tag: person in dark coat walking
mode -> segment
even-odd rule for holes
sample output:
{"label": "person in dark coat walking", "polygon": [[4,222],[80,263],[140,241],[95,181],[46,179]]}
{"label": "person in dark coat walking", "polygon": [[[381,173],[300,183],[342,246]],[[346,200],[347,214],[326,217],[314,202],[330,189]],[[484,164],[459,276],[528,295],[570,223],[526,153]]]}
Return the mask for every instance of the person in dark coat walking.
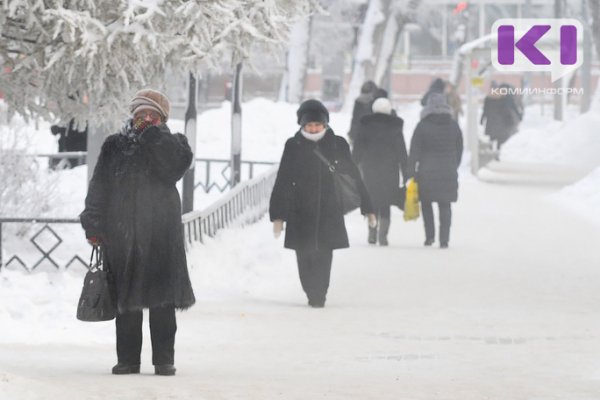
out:
{"label": "person in dark coat walking", "polygon": [[161,375],[174,375],[174,345],[176,329],[175,309],[186,309],[192,306],[195,300],[188,273],[181,221],[181,203],[175,184],[184,174],[192,162],[193,154],[184,135],[171,133],[165,123],[168,118],[170,107],[167,97],[158,91],[146,89],[138,92],[129,105],[132,117],[120,132],[109,136],[103,144],[80,218],[88,240],[93,245],[101,245],[105,255],[105,261],[115,277],[118,310],[116,325],[118,364],[113,367],[113,374],[139,373],[142,338],[142,309],[149,309],[150,326],[155,373]]}
{"label": "person in dark coat walking", "polygon": [[388,246],[388,241],[387,237],[391,220],[390,205],[395,203],[400,183],[400,170],[404,181],[407,177],[407,152],[403,134],[403,120],[394,115],[391,103],[386,97],[376,99],[372,107],[373,114],[364,116],[361,120],[360,128],[353,151],[353,157],[360,169],[378,220],[377,227],[369,227],[368,242],[373,245],[378,241],[381,246]]}
{"label": "person in dark coat walking", "polygon": [[446,89],[446,85],[444,81],[440,78],[435,78],[430,85],[430,86],[427,91],[424,95],[421,100],[421,104],[422,106],[426,106],[428,101],[429,96],[434,93],[440,94],[444,94]]}
{"label": "person in dark coat walking", "polygon": [[496,141],[498,149],[515,133],[522,118],[522,111],[511,94],[493,93],[493,89],[507,89],[511,87],[507,84],[503,84],[498,87],[493,83],[492,86],[492,91],[484,100],[483,110],[480,123],[485,125],[485,133],[491,140]]}
{"label": "person in dark coat walking", "polygon": [[416,127],[411,141],[408,170],[408,175],[415,178],[418,188],[426,236],[425,245],[432,246],[435,236],[435,228],[432,203],[438,203],[439,210],[440,228],[439,239],[441,248],[447,248],[449,243],[451,219],[451,203],[457,201],[458,193],[458,174],[457,170],[461,161],[463,149],[463,142],[462,133],[458,124],[452,117],[452,108],[446,103],[443,94],[431,94],[425,107],[421,112],[421,119]]}
{"label": "person in dark coat walking", "polygon": [[318,308],[324,307],[329,284],[333,250],[350,247],[344,221],[344,214],[334,187],[333,173],[314,151],[317,150],[343,173],[350,174],[358,184],[361,200],[361,211],[363,215],[368,214],[371,223],[375,224],[375,219],[367,192],[361,179],[358,169],[351,158],[349,146],[345,139],[335,135],[332,129],[328,127],[329,113],[322,103],[316,100],[308,100],[303,102],[297,112],[298,122],[301,128],[295,135],[286,142],[270,201],[270,218],[273,223],[274,234],[277,238],[283,229],[284,221],[287,225],[284,244],[285,248],[296,250],[300,280],[310,306]]}
{"label": "person in dark coat walking", "polygon": [[362,117],[371,113],[372,104],[375,99],[375,96],[378,91],[377,85],[372,81],[367,81],[362,85],[360,96],[355,100],[353,110],[350,129],[348,136],[353,146],[354,142],[358,133],[360,121]]}

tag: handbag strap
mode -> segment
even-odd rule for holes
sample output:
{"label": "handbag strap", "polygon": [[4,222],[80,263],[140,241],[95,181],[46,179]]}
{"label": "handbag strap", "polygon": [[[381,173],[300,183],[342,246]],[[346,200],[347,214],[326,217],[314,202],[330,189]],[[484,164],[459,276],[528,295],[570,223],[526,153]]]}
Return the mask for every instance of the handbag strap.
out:
{"label": "handbag strap", "polygon": [[313,150],[313,151],[321,161],[327,165],[329,170],[332,172],[336,172],[336,167],[321,153],[317,147],[316,146]]}
{"label": "handbag strap", "polygon": [[[94,269],[100,270],[100,266],[103,266],[103,255],[102,248],[99,246],[93,246],[90,258],[90,265],[89,269],[90,271]],[[94,262],[94,258],[95,260],[95,265]]]}
{"label": "handbag strap", "polygon": [[87,268],[91,271],[96,267],[97,269],[97,263],[96,266],[93,264],[94,258],[95,254],[97,258],[97,255],[98,247],[93,245],[92,250],[90,257],[89,268]]}

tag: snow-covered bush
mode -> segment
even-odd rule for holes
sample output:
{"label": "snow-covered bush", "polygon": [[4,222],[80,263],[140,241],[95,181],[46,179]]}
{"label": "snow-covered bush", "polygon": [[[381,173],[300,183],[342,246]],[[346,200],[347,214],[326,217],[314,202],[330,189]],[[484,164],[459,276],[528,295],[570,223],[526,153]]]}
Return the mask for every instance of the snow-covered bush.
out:
{"label": "snow-covered bush", "polygon": [[[56,188],[56,175],[51,172],[35,158],[25,155],[31,141],[31,131],[22,119],[16,116],[7,124],[0,124],[0,217],[38,217],[48,210],[51,202],[54,197]],[[0,101],[0,120],[6,121],[6,104]]]}

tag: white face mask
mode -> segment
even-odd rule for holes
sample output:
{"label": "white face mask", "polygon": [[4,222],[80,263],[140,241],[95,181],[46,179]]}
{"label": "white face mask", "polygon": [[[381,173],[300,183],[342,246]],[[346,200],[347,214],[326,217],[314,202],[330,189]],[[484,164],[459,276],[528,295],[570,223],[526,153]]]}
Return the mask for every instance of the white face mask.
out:
{"label": "white face mask", "polygon": [[307,132],[303,129],[301,129],[301,134],[307,139],[311,141],[317,142],[323,138],[328,128],[324,128],[321,132],[315,133],[309,133]]}

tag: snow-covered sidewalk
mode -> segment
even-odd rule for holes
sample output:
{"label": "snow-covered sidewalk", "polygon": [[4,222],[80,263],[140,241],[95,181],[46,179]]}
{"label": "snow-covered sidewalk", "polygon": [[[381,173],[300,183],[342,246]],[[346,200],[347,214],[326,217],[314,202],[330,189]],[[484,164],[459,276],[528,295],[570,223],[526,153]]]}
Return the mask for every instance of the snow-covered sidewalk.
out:
{"label": "snow-covered sidewalk", "polygon": [[[352,248],[334,253],[333,277],[326,309],[308,308],[298,280],[293,252],[282,249],[282,240],[272,239],[270,224],[265,220],[246,229],[226,231],[191,253],[192,277],[199,303],[189,311],[179,314],[176,350],[177,376],[170,378],[151,376],[149,336],[146,328],[141,376],[112,376],[109,369],[115,361],[113,324],[86,324],[64,317],[75,311],[67,299],[78,295],[77,276],[46,278],[58,288],[60,305],[52,308],[57,327],[45,322],[37,323],[25,313],[3,328],[0,347],[0,399],[14,400],[60,398],[95,399],[264,399],[528,399],[596,399],[600,390],[600,251],[600,228],[548,199],[557,187],[490,184],[463,178],[459,202],[455,207],[450,249],[424,248],[421,221],[405,224],[395,209],[388,248],[367,246],[364,219],[353,213],[347,220]],[[13,277],[10,284],[2,281],[2,302],[10,302],[16,286],[27,281]],[[54,301],[38,293],[34,308]]]}

